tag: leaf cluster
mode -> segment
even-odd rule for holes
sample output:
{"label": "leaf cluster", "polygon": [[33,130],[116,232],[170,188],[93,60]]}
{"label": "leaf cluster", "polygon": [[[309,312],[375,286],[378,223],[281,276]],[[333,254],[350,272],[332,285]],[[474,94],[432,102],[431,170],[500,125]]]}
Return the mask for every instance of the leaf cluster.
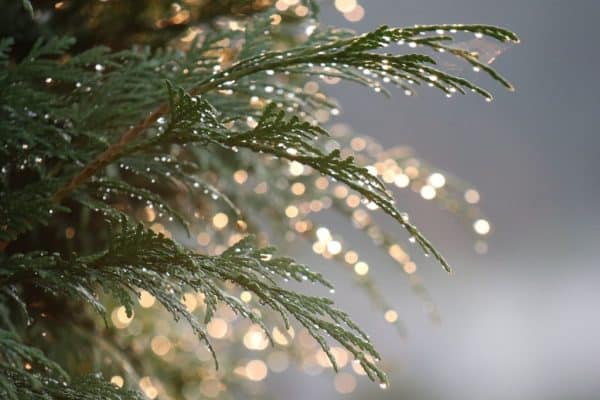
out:
{"label": "leaf cluster", "polygon": [[[131,315],[141,291],[149,292],[177,320],[185,320],[218,360],[206,330],[220,303],[261,327],[270,339],[266,318],[233,295],[228,284],[257,296],[263,309],[278,315],[286,328],[296,321],[318,342],[336,369],[330,343],[335,340],[358,360],[371,380],[388,382],[378,363],[379,356],[368,336],[327,298],[308,295],[286,288],[287,280],[333,286],[317,272],[258,243],[250,234],[263,234],[255,213],[259,203],[274,207],[276,199],[260,200],[225,181],[232,171],[242,168],[272,184],[288,178],[280,170],[291,162],[348,187],[374,209],[379,208],[405,229],[427,254],[432,254],[447,271],[451,270],[443,257],[398,208],[382,180],[358,161],[324,145],[332,136],[314,117],[316,110],[337,110],[335,102],[324,95],[302,91],[303,82],[313,77],[338,77],[382,91],[391,83],[410,91],[418,84],[428,84],[449,94],[473,91],[491,99],[490,93],[463,78],[435,68],[435,59],[423,50],[445,51],[483,70],[506,87],[511,85],[474,54],[451,44],[454,33],[484,35],[502,41],[517,41],[515,35],[505,29],[480,25],[444,25],[391,28],[385,26],[361,36],[344,31],[315,29],[305,40],[281,50],[275,27],[265,40],[264,33],[272,12],[254,15],[243,33],[217,29],[195,39],[186,50],[171,48],[138,48],[116,51],[100,46],[74,52],[74,39],[56,36],[37,40],[23,58],[11,56],[12,39],[0,40],[0,244],[0,281],[2,285],[0,339],[0,390],[6,398],[52,399],[57,398],[137,398],[135,393],[117,389],[96,375],[76,379],[28,340],[29,324],[46,324],[29,315],[38,303],[85,304],[106,319],[105,298],[112,298]],[[191,234],[199,216],[225,211],[243,225],[243,238],[217,254],[200,253],[180,239],[158,233],[140,219],[140,210],[152,210],[165,225]],[[181,300],[187,291],[203,293],[206,308],[202,319],[187,310]],[[386,53],[388,45],[406,45],[417,52]],[[83,236],[73,241],[64,238],[65,229]],[[59,322],[71,327],[82,321],[72,314],[70,322]],[[86,333],[101,336],[90,323]],[[274,212],[273,223],[281,225],[281,215]]]}

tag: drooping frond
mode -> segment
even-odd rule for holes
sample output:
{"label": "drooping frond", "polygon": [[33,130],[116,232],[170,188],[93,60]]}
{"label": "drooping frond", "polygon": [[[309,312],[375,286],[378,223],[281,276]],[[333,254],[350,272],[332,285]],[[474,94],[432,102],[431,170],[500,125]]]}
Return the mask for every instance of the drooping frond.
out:
{"label": "drooping frond", "polygon": [[[380,180],[365,168],[358,166],[351,157],[345,159],[340,157],[340,152],[336,150],[326,153],[317,147],[316,139],[328,133],[324,129],[294,117],[287,119],[285,113],[272,104],[266,109],[257,126],[253,129],[235,134],[228,134],[226,128],[218,122],[214,113],[207,114],[208,105],[205,100],[201,100],[180,90],[176,100],[171,91],[171,118],[175,122],[170,122],[164,132],[151,139],[149,145],[161,140],[170,140],[171,135],[176,140],[180,140],[179,125],[186,126],[186,141],[206,143],[211,141],[228,148],[246,148],[258,153],[264,153],[306,165],[335,180],[342,182],[362,195],[366,200],[374,203],[390,216],[400,223],[419,244],[427,254],[433,254],[446,270],[450,271],[449,265],[430,243],[408,220],[395,206],[393,198]],[[206,115],[211,115],[211,119],[205,123]],[[187,122],[176,121],[183,116]]]}
{"label": "drooping frond", "polygon": [[332,287],[321,275],[290,259],[273,256],[274,248],[256,248],[251,238],[245,238],[218,256],[207,256],[191,252],[165,237],[123,218],[114,227],[108,248],[98,253],[67,260],[56,254],[15,254],[2,264],[2,284],[14,286],[25,280],[39,289],[54,295],[66,295],[79,298],[89,303],[100,313],[104,313],[103,305],[99,303],[95,288],[99,287],[119,300],[129,315],[133,312],[136,295],[142,289],[153,295],[177,319],[183,318],[188,321],[196,333],[209,347],[216,362],[217,358],[203,324],[187,310],[182,301],[186,290],[191,289],[204,294],[206,309],[204,324],[210,321],[219,303],[225,303],[242,316],[262,326],[270,338],[269,330],[259,316],[238,299],[230,295],[221,287],[221,283],[229,281],[257,296],[264,305],[279,313],[288,329],[291,317],[301,323],[319,343],[335,365],[335,359],[329,351],[328,337],[338,341],[358,359],[371,378],[385,382],[386,376],[374,363],[379,357],[366,335],[342,312],[334,308],[331,300],[299,294],[282,287],[282,280],[309,281]]}
{"label": "drooping frond", "polygon": [[76,400],[94,400],[100,398],[112,400],[141,400],[142,396],[138,392],[127,390],[122,390],[105,381],[101,375],[90,375],[72,380],[60,366],[46,356],[37,348],[24,344],[16,333],[0,328],[0,373],[2,377],[0,381],[0,396],[5,399],[16,400],[28,399],[37,400],[55,399]]}

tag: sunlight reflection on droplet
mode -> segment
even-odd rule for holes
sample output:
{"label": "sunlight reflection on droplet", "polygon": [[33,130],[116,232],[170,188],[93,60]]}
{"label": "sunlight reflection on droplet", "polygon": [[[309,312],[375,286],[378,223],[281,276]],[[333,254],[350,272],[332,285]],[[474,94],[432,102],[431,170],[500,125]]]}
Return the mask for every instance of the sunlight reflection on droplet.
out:
{"label": "sunlight reflection on droplet", "polygon": [[477,190],[473,189],[469,189],[465,191],[464,197],[466,202],[470,204],[475,204],[479,202],[480,198],[479,192]]}
{"label": "sunlight reflection on droplet", "polygon": [[356,8],[358,4],[356,0],[335,0],[334,4],[337,10],[343,13],[347,13],[351,12]]}
{"label": "sunlight reflection on droplet", "polygon": [[479,219],[474,222],[473,227],[476,233],[480,234],[481,235],[485,235],[489,233],[490,229],[490,225],[488,221],[484,219]]}
{"label": "sunlight reflection on droplet", "polygon": [[434,187],[429,185],[426,185],[421,188],[420,193],[422,197],[426,200],[431,200],[436,197],[436,191]]}

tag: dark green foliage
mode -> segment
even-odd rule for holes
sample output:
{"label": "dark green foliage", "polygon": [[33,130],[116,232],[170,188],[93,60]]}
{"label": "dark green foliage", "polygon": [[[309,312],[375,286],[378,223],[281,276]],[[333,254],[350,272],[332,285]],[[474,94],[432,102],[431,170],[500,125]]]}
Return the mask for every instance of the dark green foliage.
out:
{"label": "dark green foliage", "polygon": [[[189,313],[181,302],[186,290],[192,289],[204,294],[207,307],[205,323],[209,322],[219,302],[223,302],[243,316],[264,327],[263,320],[235,297],[230,295],[219,286],[221,282],[230,281],[243,289],[255,293],[264,304],[280,314],[287,329],[290,323],[289,316],[293,317],[306,327],[324,348],[335,366],[333,355],[329,355],[327,342],[322,330],[353,353],[373,379],[385,380],[385,376],[370,360],[378,356],[365,334],[342,312],[333,308],[331,300],[303,295],[281,288],[281,279],[316,282],[332,287],[322,276],[288,258],[273,257],[273,248],[255,248],[250,237],[242,240],[219,256],[206,256],[189,252],[171,240],[149,230],[140,224],[134,224],[122,216],[111,230],[111,240],[107,248],[99,253],[71,259],[62,259],[60,255],[43,253],[15,254],[4,261],[1,279],[3,285],[16,285],[24,281],[51,295],[65,295],[88,302],[103,315],[105,310],[98,300],[94,288],[101,288],[119,300],[130,315],[135,304],[135,295],[141,289],[148,291],[177,319],[184,318],[190,323],[200,338],[205,341],[217,361],[202,323]],[[265,326],[265,333],[270,336],[269,331]]]}
{"label": "dark green foliage", "polygon": [[9,196],[5,191],[0,194],[0,217],[6,226],[0,232],[0,240],[7,241],[16,239],[18,235],[26,232],[32,229],[38,224],[47,224],[55,210],[58,211],[67,211],[67,208],[60,206],[57,207],[47,195],[58,189],[58,185],[56,181],[49,180],[35,184],[31,184],[17,190],[12,191]]}
{"label": "dark green foliage", "polygon": [[[340,77],[383,92],[387,83],[412,91],[414,85],[428,83],[449,94],[471,90],[491,99],[490,93],[465,79],[434,68],[435,60],[420,50],[446,51],[483,70],[506,87],[512,86],[473,53],[452,45],[453,34],[473,33],[504,41],[517,41],[516,36],[505,29],[480,25],[420,26],[399,29],[386,27],[358,36],[344,30],[316,30],[304,40],[282,50],[278,39],[285,35],[269,24],[271,13],[248,7],[249,2],[210,2],[191,19],[196,21],[237,10],[236,16],[252,16],[245,32],[214,29],[195,41],[185,51],[167,46],[114,51],[102,46],[88,46],[90,32],[78,34],[86,49],[75,50],[73,38],[51,35],[37,38],[29,47],[5,37],[0,42],[0,285],[0,395],[12,399],[137,399],[138,395],[107,383],[92,365],[83,379],[47,356],[47,349],[29,335],[37,327],[65,327],[63,334],[80,330],[90,337],[107,340],[89,308],[105,317],[105,301],[116,301],[131,314],[142,289],[153,295],[175,319],[185,319],[218,360],[205,329],[220,303],[228,305],[235,313],[261,326],[270,338],[267,319],[231,294],[226,284],[254,293],[262,308],[278,315],[286,328],[295,321],[307,329],[335,364],[329,341],[337,341],[359,361],[371,379],[386,384],[386,377],[377,364],[379,356],[366,334],[327,298],[310,296],[285,288],[287,280],[314,282],[333,288],[320,274],[291,259],[277,256],[273,247],[260,247],[251,234],[262,234],[257,210],[271,208],[270,223],[281,226],[283,195],[261,200],[228,182],[231,172],[243,167],[260,179],[281,182],[290,178],[280,171],[293,161],[346,186],[399,223],[419,245],[449,271],[448,263],[398,208],[382,181],[356,160],[323,145],[331,136],[314,119],[315,110],[334,110],[336,101],[299,90],[308,76]],[[167,225],[190,232],[199,210],[206,215],[221,210],[247,226],[239,230],[245,237],[218,255],[201,254],[185,245],[185,234],[173,239],[155,232],[138,219],[143,207],[154,209]],[[202,293],[206,307],[203,319],[189,312],[181,301],[187,290]],[[52,14],[47,25],[58,29],[61,19],[87,13],[87,6],[74,1],[68,14]],[[383,47],[405,43],[420,52],[382,53]],[[229,61],[223,62],[224,40],[240,45]],[[123,27],[120,23],[101,42],[110,44]],[[160,35],[148,27],[140,30],[154,43]],[[70,243],[64,237],[65,228],[81,235]],[[101,8],[101,19],[124,10]],[[20,5],[35,15],[28,0]],[[335,209],[348,216],[342,202]],[[274,31],[265,38],[264,29]]]}

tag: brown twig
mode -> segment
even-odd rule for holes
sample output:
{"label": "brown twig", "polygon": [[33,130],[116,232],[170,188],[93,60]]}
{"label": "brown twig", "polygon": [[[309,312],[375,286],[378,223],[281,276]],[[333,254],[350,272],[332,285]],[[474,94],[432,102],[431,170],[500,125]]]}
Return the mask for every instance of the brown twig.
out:
{"label": "brown twig", "polygon": [[[119,140],[111,145],[83,169],[80,173],[75,176],[65,185],[54,194],[53,201],[58,204],[70,193],[85,182],[99,171],[117,159],[125,149],[127,145],[135,139],[141,134],[161,116],[165,114],[169,111],[169,107],[168,103],[163,103],[153,111],[143,120],[129,129],[120,136]],[[225,81],[237,79],[242,76],[254,73],[262,69],[270,68],[268,67],[251,67],[245,70],[239,71],[233,74],[222,74],[219,78],[211,80],[198,86],[194,89],[190,91],[190,95],[199,95],[207,92],[217,87]]]}
{"label": "brown twig", "polygon": [[136,138],[152,124],[162,115],[168,112],[169,108],[167,104],[163,103],[138,124],[132,127],[122,134],[118,141],[109,146],[106,150],[99,155],[78,174],[75,176],[65,185],[54,194],[53,199],[54,203],[60,203],[64,198],[67,195],[90,178],[99,170],[103,168],[118,158],[128,144]]}

